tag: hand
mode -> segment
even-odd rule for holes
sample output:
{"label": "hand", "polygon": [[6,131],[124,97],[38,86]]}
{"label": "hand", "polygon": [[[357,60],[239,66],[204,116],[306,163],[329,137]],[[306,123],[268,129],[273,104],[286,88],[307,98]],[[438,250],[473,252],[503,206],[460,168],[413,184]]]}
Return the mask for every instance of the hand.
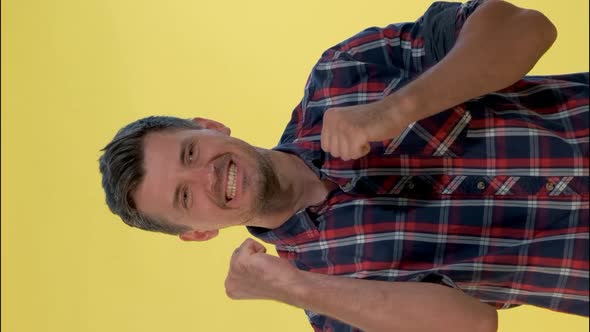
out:
{"label": "hand", "polygon": [[296,280],[300,271],[293,266],[285,259],[266,254],[266,248],[261,244],[251,239],[246,239],[239,248],[235,250],[231,259],[229,272],[225,282],[227,296],[233,299],[272,299],[286,302],[295,289]]}
{"label": "hand", "polygon": [[329,109],[324,113],[323,124],[321,135],[321,146],[324,151],[328,152],[335,157],[339,157],[344,160],[357,159],[367,154],[370,150],[369,142],[391,139],[397,137],[410,123],[405,124],[402,120],[400,114],[393,109],[391,101],[387,100],[383,100],[368,104],[334,108]]}

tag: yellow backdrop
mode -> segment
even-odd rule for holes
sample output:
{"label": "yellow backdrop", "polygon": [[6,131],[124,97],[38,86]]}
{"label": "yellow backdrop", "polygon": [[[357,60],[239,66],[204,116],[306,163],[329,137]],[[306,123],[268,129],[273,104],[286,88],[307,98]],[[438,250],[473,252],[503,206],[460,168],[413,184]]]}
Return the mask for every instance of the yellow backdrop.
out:
{"label": "yellow backdrop", "polygon": [[[230,253],[249,234],[243,229],[228,230],[209,243],[184,243],[173,237],[144,232],[127,227],[107,210],[97,167],[98,150],[107,143],[119,127],[139,117],[155,114],[211,117],[227,124],[236,136],[268,149],[276,143],[293,108],[300,100],[307,75],[323,50],[367,27],[416,19],[432,1],[395,1],[301,0],[288,2],[268,0],[233,1],[193,0],[2,0],[2,143],[1,147],[2,197],[1,233],[2,261],[2,332],[165,331],[310,331],[303,311],[268,301],[232,301],[225,297],[223,285]],[[537,74],[588,71],[588,0],[515,0],[518,5],[540,9],[549,16],[559,29],[558,41],[532,72]],[[588,319],[527,307],[501,312],[501,331],[588,331]]]}

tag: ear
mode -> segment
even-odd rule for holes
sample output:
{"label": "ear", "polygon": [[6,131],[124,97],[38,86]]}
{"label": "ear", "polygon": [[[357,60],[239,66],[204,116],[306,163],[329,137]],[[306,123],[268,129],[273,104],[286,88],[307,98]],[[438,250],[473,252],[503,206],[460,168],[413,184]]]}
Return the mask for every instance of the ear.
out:
{"label": "ear", "polygon": [[214,120],[197,117],[196,117],[192,120],[202,127],[208,129],[214,130],[223,133],[228,136],[231,134],[231,130],[223,124]]}
{"label": "ear", "polygon": [[181,240],[188,241],[206,241],[211,239],[217,236],[219,232],[218,230],[213,230],[211,231],[191,231],[180,234],[179,237]]}

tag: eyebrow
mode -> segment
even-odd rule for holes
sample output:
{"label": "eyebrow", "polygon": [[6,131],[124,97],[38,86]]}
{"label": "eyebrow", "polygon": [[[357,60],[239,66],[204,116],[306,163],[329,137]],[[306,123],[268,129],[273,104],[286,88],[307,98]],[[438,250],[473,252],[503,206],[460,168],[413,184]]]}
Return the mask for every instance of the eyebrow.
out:
{"label": "eyebrow", "polygon": [[[187,137],[181,141],[179,155],[179,160],[181,165],[185,165],[186,155],[186,150],[192,139],[192,137]],[[179,209],[180,203],[180,196],[182,188],[182,186],[181,185],[177,185],[174,193],[173,202],[173,208],[175,209]]]}

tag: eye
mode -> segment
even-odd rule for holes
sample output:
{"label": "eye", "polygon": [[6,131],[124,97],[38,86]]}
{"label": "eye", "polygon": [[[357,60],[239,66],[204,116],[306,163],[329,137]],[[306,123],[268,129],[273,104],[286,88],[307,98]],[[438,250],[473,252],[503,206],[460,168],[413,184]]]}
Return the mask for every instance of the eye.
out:
{"label": "eye", "polygon": [[185,190],[183,190],[182,202],[184,207],[187,208],[188,206],[188,200],[189,194],[188,196],[188,192],[185,188]]}
{"label": "eye", "polygon": [[192,164],[193,160],[194,162],[196,158],[196,155],[194,151],[195,144],[193,143],[189,145],[187,153],[187,161],[189,165]]}

